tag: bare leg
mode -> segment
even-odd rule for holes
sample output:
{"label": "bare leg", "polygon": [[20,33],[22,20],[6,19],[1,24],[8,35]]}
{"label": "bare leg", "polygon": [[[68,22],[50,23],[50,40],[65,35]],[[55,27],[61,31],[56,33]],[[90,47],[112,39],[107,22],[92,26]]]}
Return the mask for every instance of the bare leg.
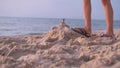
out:
{"label": "bare leg", "polygon": [[114,36],[113,27],[113,10],[110,0],[102,0],[102,3],[105,11],[106,17],[106,26],[107,24],[106,34],[113,36]]}
{"label": "bare leg", "polygon": [[90,35],[92,31],[91,28],[91,0],[83,0],[83,6],[84,12],[85,24],[84,28]]}

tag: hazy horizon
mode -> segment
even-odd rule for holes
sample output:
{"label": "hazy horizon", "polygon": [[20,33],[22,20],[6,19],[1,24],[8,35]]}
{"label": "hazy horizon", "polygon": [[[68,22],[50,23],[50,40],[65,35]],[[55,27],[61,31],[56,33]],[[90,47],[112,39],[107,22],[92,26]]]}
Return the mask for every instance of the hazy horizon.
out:
{"label": "hazy horizon", "polygon": [[[39,18],[60,18],[75,19],[84,19],[83,15],[82,4],[82,0],[71,1],[65,0],[67,1],[61,0],[43,0],[45,1],[41,0],[16,0],[18,1],[14,0],[0,0],[0,17],[24,17]],[[92,2],[92,19],[95,20],[105,20],[105,17],[103,9],[101,2],[101,0],[91,0]],[[118,7],[120,2],[120,0],[111,0],[113,6],[114,12],[114,20],[120,20],[120,7]]]}
{"label": "hazy horizon", "polygon": [[[84,20],[84,18],[54,18],[50,17],[52,18],[44,17],[17,17],[13,16],[15,17],[5,16],[0,16],[0,18],[31,18],[31,19],[35,18],[36,20],[36,18],[41,19],[65,19],[69,20],[67,19],[79,20]],[[105,19],[92,19],[92,20],[105,21]],[[114,21],[120,21],[120,18],[119,20],[115,19]]]}

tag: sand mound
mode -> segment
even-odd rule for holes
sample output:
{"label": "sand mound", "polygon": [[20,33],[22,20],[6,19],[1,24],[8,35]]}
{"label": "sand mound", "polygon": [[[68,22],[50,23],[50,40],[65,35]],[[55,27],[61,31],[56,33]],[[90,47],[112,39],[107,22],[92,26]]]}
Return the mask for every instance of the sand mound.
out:
{"label": "sand mound", "polygon": [[39,35],[26,35],[22,36],[4,37],[0,37],[0,68],[119,68],[120,66],[120,30],[115,30],[115,34],[117,38],[117,40],[116,40],[109,38],[103,38],[98,35],[100,31],[94,32],[94,34],[98,34],[88,38],[86,38],[77,33],[73,31],[72,31],[70,27],[64,23],[60,23],[60,24],[50,29],[50,31],[45,34]]}

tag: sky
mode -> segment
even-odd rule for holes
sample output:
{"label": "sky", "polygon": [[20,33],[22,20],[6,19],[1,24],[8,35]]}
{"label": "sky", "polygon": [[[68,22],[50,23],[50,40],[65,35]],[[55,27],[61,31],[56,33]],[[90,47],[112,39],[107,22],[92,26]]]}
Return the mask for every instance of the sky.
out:
{"label": "sky", "polygon": [[[9,17],[32,17],[47,18],[69,18],[78,19],[82,19],[84,18],[83,15],[82,0],[0,0],[0,16]],[[91,0],[92,2],[92,19],[105,19],[104,11],[101,3],[101,0]],[[120,5],[120,0],[111,0],[113,6],[114,12],[114,19],[116,20],[120,20],[120,10],[119,3]]]}

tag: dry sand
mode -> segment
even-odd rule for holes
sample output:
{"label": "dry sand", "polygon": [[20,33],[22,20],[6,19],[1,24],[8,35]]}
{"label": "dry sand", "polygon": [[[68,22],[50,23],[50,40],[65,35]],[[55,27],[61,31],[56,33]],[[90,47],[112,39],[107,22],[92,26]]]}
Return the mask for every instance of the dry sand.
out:
{"label": "dry sand", "polygon": [[64,23],[62,23],[58,25],[52,28],[51,28],[49,32],[45,34],[30,35],[18,36],[1,36],[0,39],[0,68],[120,68],[120,29],[116,29],[115,31],[115,35],[117,39],[117,40],[109,38],[101,37],[100,38],[99,34],[105,31],[103,30],[94,31],[93,33],[96,34],[89,38],[85,38],[80,35],[77,33],[71,30],[69,26]]}

